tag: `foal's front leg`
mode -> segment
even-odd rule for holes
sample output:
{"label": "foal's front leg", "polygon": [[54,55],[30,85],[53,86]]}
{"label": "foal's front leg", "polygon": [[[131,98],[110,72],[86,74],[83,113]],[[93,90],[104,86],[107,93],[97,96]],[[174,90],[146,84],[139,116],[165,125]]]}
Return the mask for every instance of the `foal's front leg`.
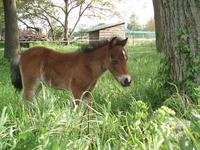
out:
{"label": "foal's front leg", "polygon": [[74,102],[75,100],[75,105],[79,105],[81,100],[81,97],[83,93],[83,90],[77,88],[73,88],[72,93],[75,99]]}
{"label": "foal's front leg", "polygon": [[92,106],[92,95],[91,91],[92,91],[96,83],[96,80],[94,83],[90,85],[88,89],[90,90],[86,91],[86,93],[84,95],[84,99],[86,100],[87,104],[88,120],[88,134],[90,134],[90,122],[92,115],[93,110],[91,109],[93,109]]}
{"label": "foal's front leg", "polygon": [[[88,91],[84,90],[83,91],[80,87],[79,89],[78,86],[73,88],[72,92],[74,96],[75,100],[75,104],[78,105],[80,104],[81,96],[83,96],[83,99],[86,100],[86,105],[87,103],[86,107],[87,109],[85,111],[83,115],[85,114],[85,112],[88,112],[88,134],[90,134],[90,120],[92,112],[92,97],[90,92],[91,92],[94,87],[96,82],[95,83],[90,85],[88,89],[89,89]],[[82,118],[81,121],[82,123]],[[84,93],[85,92],[87,93]],[[82,95],[83,94],[85,95]]]}
{"label": "foal's front leg", "polygon": [[[75,99],[75,104],[78,105],[80,104],[81,98],[86,99],[87,99],[87,98],[89,94],[88,92],[90,92],[93,88],[94,87],[92,83],[90,87],[90,85],[84,85],[84,83],[75,82],[77,81],[75,79],[74,82],[72,82],[71,90],[73,95]],[[91,102],[90,101],[92,100],[88,99],[89,101],[89,106]],[[84,93],[85,92],[87,93]]]}
{"label": "foal's front leg", "polygon": [[73,91],[72,92],[72,93],[75,99],[75,101],[74,99],[75,105],[79,105],[81,101],[81,100],[85,102],[86,102],[86,103],[88,110],[90,106],[91,108],[92,102],[92,97],[90,91],[79,90],[77,89]]}

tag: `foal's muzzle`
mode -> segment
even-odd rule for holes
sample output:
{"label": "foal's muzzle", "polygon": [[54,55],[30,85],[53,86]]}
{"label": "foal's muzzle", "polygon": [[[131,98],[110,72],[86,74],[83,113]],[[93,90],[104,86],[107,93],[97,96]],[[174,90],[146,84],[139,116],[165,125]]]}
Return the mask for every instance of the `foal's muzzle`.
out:
{"label": "foal's muzzle", "polygon": [[118,77],[118,79],[121,85],[124,87],[130,86],[132,80],[130,75],[122,75]]}

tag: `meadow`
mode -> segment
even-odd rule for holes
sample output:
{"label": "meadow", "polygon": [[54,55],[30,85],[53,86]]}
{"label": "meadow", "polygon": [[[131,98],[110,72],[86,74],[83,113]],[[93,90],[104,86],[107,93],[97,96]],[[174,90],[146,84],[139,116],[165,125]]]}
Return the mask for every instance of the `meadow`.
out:
{"label": "meadow", "polygon": [[[84,107],[71,107],[73,98],[70,92],[56,90],[42,85],[37,97],[30,103],[24,103],[21,98],[21,93],[15,91],[10,81],[9,63],[3,56],[3,47],[0,48],[0,149],[33,150],[31,149],[65,150],[86,150],[88,149],[101,150],[166,150],[179,149],[196,150],[200,148],[200,106],[198,105],[185,108],[181,103],[181,99],[178,92],[173,95],[164,98],[156,85],[156,79],[160,62],[162,55],[157,53],[153,44],[135,46],[129,45],[125,46],[129,56],[128,63],[129,72],[133,78],[133,82],[131,86],[127,88],[121,87],[115,80],[109,72],[106,72],[99,80],[92,94],[93,100],[93,113],[90,120],[87,119],[87,113],[84,115]],[[39,44],[48,47],[63,51],[74,51],[81,45],[75,44],[67,46],[51,44],[35,43],[30,46],[34,46]],[[196,88],[196,94],[200,96],[200,89]],[[90,131],[88,134],[88,121],[90,124]]]}

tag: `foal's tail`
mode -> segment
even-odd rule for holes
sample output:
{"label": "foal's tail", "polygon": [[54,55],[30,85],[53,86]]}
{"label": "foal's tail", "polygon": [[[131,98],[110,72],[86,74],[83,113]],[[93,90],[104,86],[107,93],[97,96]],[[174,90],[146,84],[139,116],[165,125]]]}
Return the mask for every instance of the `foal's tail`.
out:
{"label": "foal's tail", "polygon": [[12,83],[16,89],[17,90],[19,91],[22,90],[23,86],[22,85],[21,75],[19,65],[20,55],[16,55],[12,61],[11,62],[11,79]]}

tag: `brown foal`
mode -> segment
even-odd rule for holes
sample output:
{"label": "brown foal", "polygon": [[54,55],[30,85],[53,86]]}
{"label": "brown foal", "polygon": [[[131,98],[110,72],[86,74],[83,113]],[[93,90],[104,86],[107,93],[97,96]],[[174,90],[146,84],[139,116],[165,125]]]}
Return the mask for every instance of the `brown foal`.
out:
{"label": "brown foal", "polygon": [[[123,86],[129,86],[131,82],[131,77],[128,73],[126,65],[128,58],[124,47],[127,42],[127,38],[123,40],[115,37],[110,40],[95,46],[91,46],[81,51],[77,51],[69,53],[63,53],[59,52],[43,47],[33,47],[17,56],[12,62],[11,72],[12,82],[14,86],[18,89],[23,89],[23,99],[29,100],[33,97],[38,86],[41,81],[47,85],[54,88],[67,90],[71,91],[75,99],[80,99],[82,94],[86,91],[92,91],[96,83],[98,78],[107,70],[111,72],[117,81]],[[76,100],[76,104],[79,104],[80,100]]]}

